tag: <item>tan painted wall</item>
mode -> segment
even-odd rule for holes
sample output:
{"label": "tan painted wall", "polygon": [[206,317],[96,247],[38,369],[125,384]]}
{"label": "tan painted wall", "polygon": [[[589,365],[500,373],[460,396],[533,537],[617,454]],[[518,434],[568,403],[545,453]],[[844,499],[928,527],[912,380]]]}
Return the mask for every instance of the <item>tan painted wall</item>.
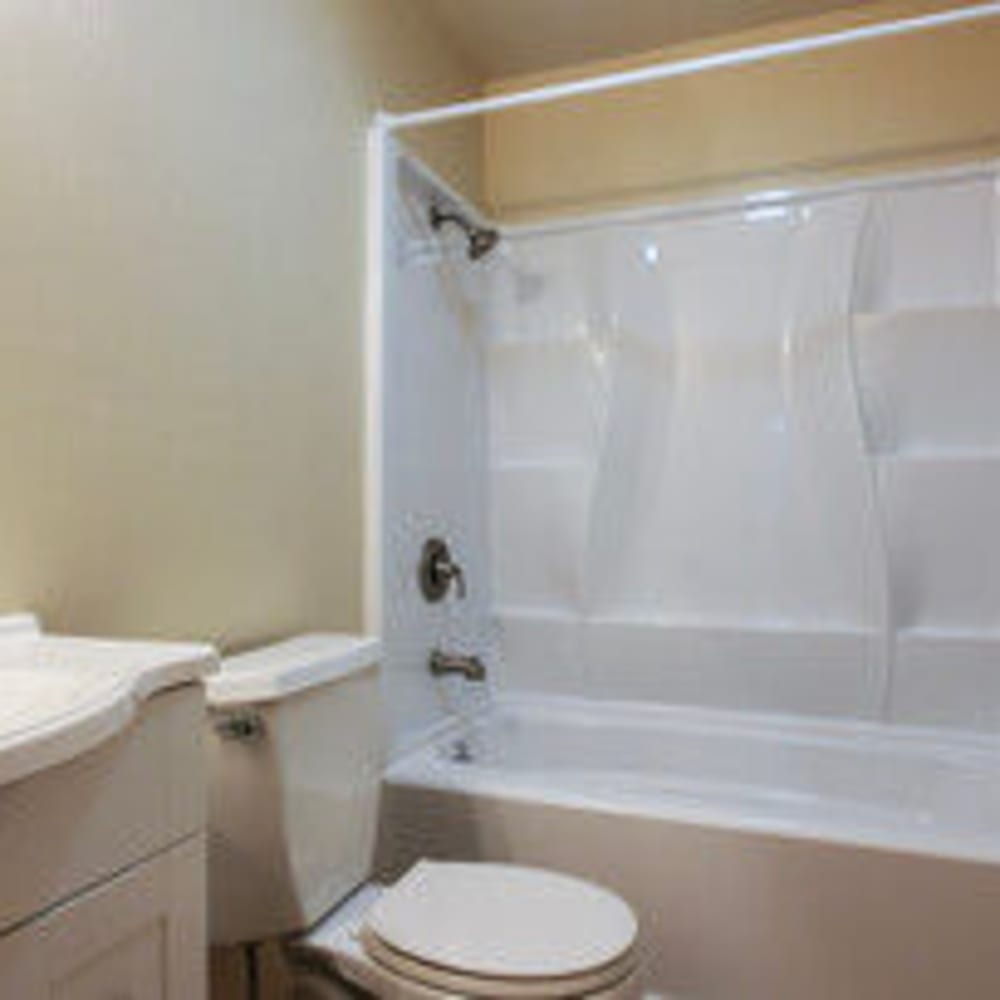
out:
{"label": "tan painted wall", "polygon": [[[1000,152],[1000,18],[989,21],[665,82],[606,95],[490,116],[487,121],[487,199],[495,213],[509,220],[635,201],[676,197],[974,157]],[[680,57],[859,24],[861,16],[840,14],[793,23],[655,54],[659,58]],[[876,5],[864,18],[884,18],[940,7],[942,3],[909,2]],[[557,78],[553,76],[500,81],[492,90],[516,89]],[[623,67],[619,63],[577,68],[559,79]]]}
{"label": "tan painted wall", "polygon": [[[96,633],[207,637],[239,645],[309,627],[356,627],[360,618],[364,127],[376,102],[398,109],[473,93],[477,82],[425,27],[409,0],[6,0],[0,14],[0,610],[35,608],[53,628]],[[467,128],[438,141],[432,160],[450,179],[474,188],[479,144]]]}

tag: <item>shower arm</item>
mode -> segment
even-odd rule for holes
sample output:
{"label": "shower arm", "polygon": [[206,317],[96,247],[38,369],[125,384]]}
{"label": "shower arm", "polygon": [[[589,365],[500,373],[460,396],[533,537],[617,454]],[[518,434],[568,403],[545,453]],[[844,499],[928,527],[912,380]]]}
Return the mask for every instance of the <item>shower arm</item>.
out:
{"label": "shower arm", "polygon": [[432,202],[429,211],[429,221],[431,228],[437,233],[449,224],[454,225],[462,231],[468,243],[468,255],[471,261],[477,261],[489,254],[499,242],[500,235],[498,230],[476,224],[458,209],[443,207],[436,202]]}
{"label": "shower arm", "polygon": [[462,214],[456,210],[445,209],[436,203],[432,203],[429,212],[430,226],[436,231],[440,231],[445,225],[450,224],[456,225],[468,236],[472,235],[473,227],[469,220]]}

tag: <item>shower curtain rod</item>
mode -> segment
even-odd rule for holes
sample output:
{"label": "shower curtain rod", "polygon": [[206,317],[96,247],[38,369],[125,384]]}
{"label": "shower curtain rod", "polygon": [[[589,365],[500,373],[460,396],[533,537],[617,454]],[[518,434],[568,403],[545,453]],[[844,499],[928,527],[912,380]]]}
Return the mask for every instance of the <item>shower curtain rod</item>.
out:
{"label": "shower curtain rod", "polygon": [[431,125],[488,113],[547,103],[690,75],[712,70],[740,66],[867,41],[912,33],[1000,16],[1000,2],[990,2],[817,35],[758,45],[711,55],[670,61],[640,68],[479,99],[408,113],[379,113],[375,125],[387,131]]}

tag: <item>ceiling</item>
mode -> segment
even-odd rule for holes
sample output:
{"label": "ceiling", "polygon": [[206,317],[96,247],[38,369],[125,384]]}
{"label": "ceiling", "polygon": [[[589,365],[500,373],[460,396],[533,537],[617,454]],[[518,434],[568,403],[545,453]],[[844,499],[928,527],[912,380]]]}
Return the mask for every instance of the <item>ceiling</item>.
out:
{"label": "ceiling", "polygon": [[423,0],[469,62],[486,79],[551,70],[591,60],[616,57],[751,28],[786,19],[821,14],[837,9],[862,6],[867,0]]}

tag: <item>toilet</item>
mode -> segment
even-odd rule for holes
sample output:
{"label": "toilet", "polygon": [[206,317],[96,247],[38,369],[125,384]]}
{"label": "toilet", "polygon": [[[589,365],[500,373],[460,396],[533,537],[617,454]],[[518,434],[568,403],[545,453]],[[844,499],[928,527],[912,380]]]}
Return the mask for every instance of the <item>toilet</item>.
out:
{"label": "toilet", "polygon": [[460,997],[626,1000],[640,996],[636,955],[637,919],[625,901],[598,885],[557,872],[506,864],[421,860],[390,886],[371,882],[383,751],[378,675],[379,644],[368,638],[316,633],[224,660],[221,671],[208,679],[210,796],[209,807],[209,885],[211,942],[219,947],[281,941],[293,975],[295,1000],[326,1000],[363,995],[392,1000],[429,1000]]}

